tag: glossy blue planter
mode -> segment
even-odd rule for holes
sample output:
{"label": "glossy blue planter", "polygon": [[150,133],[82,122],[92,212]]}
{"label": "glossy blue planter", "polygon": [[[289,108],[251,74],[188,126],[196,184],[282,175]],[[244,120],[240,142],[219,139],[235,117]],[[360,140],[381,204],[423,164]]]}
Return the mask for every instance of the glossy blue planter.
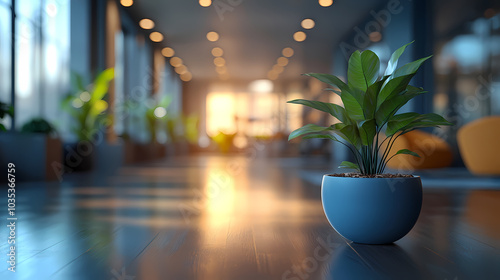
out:
{"label": "glossy blue planter", "polygon": [[394,242],[406,235],[413,227],[417,220],[421,209],[422,201],[422,187],[420,177],[400,178],[363,178],[335,177],[324,174],[322,185],[322,200],[324,211],[331,225],[340,235],[356,243],[373,244],[386,244]]}

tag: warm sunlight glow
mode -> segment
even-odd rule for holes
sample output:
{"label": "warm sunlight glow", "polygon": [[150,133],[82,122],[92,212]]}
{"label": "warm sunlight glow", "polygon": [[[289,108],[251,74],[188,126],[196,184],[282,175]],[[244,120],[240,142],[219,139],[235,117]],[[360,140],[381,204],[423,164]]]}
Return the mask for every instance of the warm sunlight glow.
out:
{"label": "warm sunlight glow", "polygon": [[223,51],[222,48],[218,47],[214,47],[216,48],[213,48],[211,52],[213,56],[218,57],[219,57],[223,55]]}
{"label": "warm sunlight glow", "polygon": [[226,62],[224,58],[220,57],[216,57],[214,60],[214,64],[217,66],[224,66]]}
{"label": "warm sunlight glow", "polygon": [[333,0],[319,0],[319,4],[324,7],[328,7],[332,5],[333,4]]}
{"label": "warm sunlight glow", "polygon": [[236,133],[235,110],[235,101],[233,93],[222,93],[212,92],[207,95],[207,108],[206,106],[207,114],[207,121],[206,125],[207,133],[209,136],[213,137],[219,134],[220,131],[226,134],[232,134]]}
{"label": "warm sunlight glow", "polygon": [[181,59],[178,57],[172,57],[170,60],[170,64],[174,67],[178,67],[182,65],[183,63],[182,59]]}
{"label": "warm sunlight glow", "polygon": [[277,64],[280,66],[286,66],[288,63],[289,62],[287,58],[283,57],[281,57],[277,59]]}
{"label": "warm sunlight glow", "polygon": [[301,22],[301,26],[305,29],[310,29],[314,28],[315,24],[314,20],[310,19],[305,19]]}
{"label": "warm sunlight glow", "polygon": [[294,50],[292,48],[288,47],[287,47],[283,49],[282,53],[284,57],[292,57],[294,54]]}
{"label": "warm sunlight glow", "polygon": [[163,41],[164,37],[160,32],[152,32],[150,35],[150,37],[151,41],[155,42],[159,42]]}
{"label": "warm sunlight glow", "polygon": [[260,93],[269,93],[273,91],[273,88],[274,84],[270,80],[262,79],[261,80],[257,80],[250,83],[249,85],[249,89],[251,92]]}
{"label": "warm sunlight glow", "polygon": [[166,57],[172,57],[175,53],[175,52],[172,48],[168,47],[166,47],[162,49],[162,55]]}
{"label": "warm sunlight glow", "polygon": [[212,3],[212,1],[210,0],[199,0],[199,4],[203,7],[209,7]]}
{"label": "warm sunlight glow", "polygon": [[192,79],[192,74],[190,72],[186,72],[180,75],[180,79],[185,82],[191,81]]}
{"label": "warm sunlight glow", "polygon": [[155,27],[155,23],[150,19],[142,19],[139,23],[140,27],[144,29],[151,29]]}
{"label": "warm sunlight glow", "polygon": [[216,32],[212,31],[207,33],[207,39],[212,42],[215,42],[219,40],[219,34]]}
{"label": "warm sunlight glow", "polygon": [[306,38],[306,34],[302,31],[298,31],[294,33],[293,37],[295,41],[300,42],[304,41]]}
{"label": "warm sunlight glow", "polygon": [[129,7],[133,5],[133,0],[121,0],[120,2],[122,6],[127,7]]}

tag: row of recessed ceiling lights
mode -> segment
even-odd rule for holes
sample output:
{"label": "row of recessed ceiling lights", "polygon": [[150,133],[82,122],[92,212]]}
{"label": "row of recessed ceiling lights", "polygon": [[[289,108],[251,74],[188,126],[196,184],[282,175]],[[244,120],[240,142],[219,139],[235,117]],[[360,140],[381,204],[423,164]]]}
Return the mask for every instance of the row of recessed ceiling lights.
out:
{"label": "row of recessed ceiling lights", "polygon": [[[319,4],[320,5],[324,7],[328,7],[332,5],[333,4],[333,0],[318,0]],[[203,7],[207,7],[211,6],[212,2],[212,0],[199,0],[199,4]],[[131,1],[133,0],[129,0]]]}
{"label": "row of recessed ceiling lights", "polygon": [[[222,48],[220,47],[214,47],[211,51],[212,56],[214,57],[213,61],[216,68],[217,69],[215,69],[218,74],[220,79],[224,80],[228,80],[229,76],[226,65],[226,61],[223,56],[224,52]],[[218,33],[214,31],[211,31],[207,33],[207,39],[211,42],[216,42],[218,41],[220,37]]]}
{"label": "row of recessed ceiling lights", "polygon": [[[186,82],[192,80],[192,74],[184,64],[181,58],[175,56],[175,51],[170,47],[164,47],[161,52],[163,56],[170,59],[170,63],[174,68],[175,71],[179,76],[181,80]],[[145,18],[139,21],[139,26],[146,30],[150,30],[154,28],[155,24],[153,20]],[[155,31],[150,33],[149,37],[151,41],[158,43],[162,42],[165,39],[162,33]],[[128,7],[132,6],[134,0],[121,0],[120,2],[124,7]]]}
{"label": "row of recessed ceiling lights", "polygon": [[[287,59],[294,55],[294,50],[289,47],[282,49],[282,56],[278,58],[276,63],[268,73],[267,75],[268,79],[272,80],[276,80],[279,76],[284,70],[284,67],[288,65],[289,60]],[[314,20],[310,19],[304,19],[301,23],[301,27],[307,30],[314,28],[315,24]],[[294,40],[298,42],[303,42],[307,37],[305,31],[296,31],[293,36]]]}

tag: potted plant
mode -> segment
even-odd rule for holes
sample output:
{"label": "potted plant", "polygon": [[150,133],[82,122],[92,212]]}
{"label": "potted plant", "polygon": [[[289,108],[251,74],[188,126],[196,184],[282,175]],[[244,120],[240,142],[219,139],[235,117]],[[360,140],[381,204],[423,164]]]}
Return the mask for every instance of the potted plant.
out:
{"label": "potted plant", "polygon": [[[418,128],[452,125],[442,117],[436,114],[420,114],[412,112],[397,114],[398,110],[413,98],[425,93],[424,89],[408,85],[419,68],[430,56],[409,63],[396,69],[398,60],[408,44],[395,51],[391,57],[384,75],[379,77],[380,61],[377,55],[370,50],[353,52],[348,62],[348,83],[333,75],[314,73],[306,74],[334,87],[326,89],[340,96],[343,105],[299,99],[287,102],[304,105],[330,114],[340,121],[327,127],[308,124],[292,132],[289,136],[289,140],[301,136],[305,139],[317,138],[330,139],[348,147],[354,156],[355,162],[343,161],[339,167],[354,169],[356,173],[329,174],[323,176],[322,187],[322,202],[325,213],[330,223],[339,234],[354,242],[369,244],[384,244],[394,242],[406,235],[414,225],[420,213],[422,200],[422,189],[420,177],[411,175],[391,174],[384,174],[387,162],[398,154],[419,155],[407,149],[391,152],[391,146],[398,137]],[[387,148],[383,151],[383,144],[387,140]]]}
{"label": "potted plant", "polygon": [[0,163],[3,165],[12,162],[21,168],[16,171],[20,179],[29,181],[61,179],[62,171],[62,144],[54,127],[47,121],[41,118],[36,118],[29,121],[23,125],[20,132],[13,132],[5,133],[0,139]]}
{"label": "potted plant", "polygon": [[72,170],[89,170],[92,168],[95,146],[95,138],[98,132],[98,124],[107,117],[105,113],[108,107],[108,103],[104,100],[108,92],[110,82],[114,79],[114,68],[109,68],[102,71],[91,84],[85,87],[81,75],[74,74],[75,88],[73,93],[67,95],[62,102],[62,108],[66,111],[73,117],[74,123],[72,130],[77,139],[77,142],[66,145],[64,158],[66,166]]}

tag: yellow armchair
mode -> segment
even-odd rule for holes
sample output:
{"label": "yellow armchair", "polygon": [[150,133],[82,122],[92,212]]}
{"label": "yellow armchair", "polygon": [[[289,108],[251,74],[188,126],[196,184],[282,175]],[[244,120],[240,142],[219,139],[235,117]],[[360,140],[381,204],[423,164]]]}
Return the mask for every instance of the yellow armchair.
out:
{"label": "yellow armchair", "polygon": [[482,175],[500,175],[500,116],[494,116],[490,117],[486,117],[467,124],[460,128],[457,134],[458,146],[462,157],[466,166],[471,173]]}
{"label": "yellow armchair", "polygon": [[[438,137],[429,133],[417,130],[414,130],[398,137],[391,150],[391,155],[402,149],[408,149],[419,154],[420,158],[409,155],[402,154],[396,156],[389,161],[387,165],[388,168],[399,170],[412,170],[421,169],[442,168],[450,166],[453,158],[451,147],[445,141]],[[386,148],[385,146],[382,151]]]}

